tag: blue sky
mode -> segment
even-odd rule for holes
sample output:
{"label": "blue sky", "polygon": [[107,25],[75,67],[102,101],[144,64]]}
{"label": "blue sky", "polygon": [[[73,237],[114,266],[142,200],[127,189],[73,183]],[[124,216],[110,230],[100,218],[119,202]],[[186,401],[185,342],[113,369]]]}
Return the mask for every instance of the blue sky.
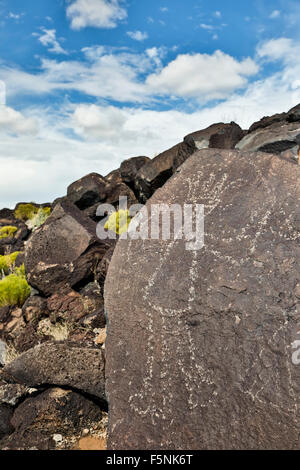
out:
{"label": "blue sky", "polygon": [[186,0],[47,0],[0,0],[0,207],[13,206],[17,201],[34,200],[42,203],[64,194],[68,184],[92,170],[104,175],[118,167],[123,159],[139,155],[153,156],[181,140],[185,134],[205,127],[215,122],[234,120],[245,128],[262,116],[286,110],[300,102],[300,3],[293,1],[250,0],[243,2],[232,0],[198,1]]}

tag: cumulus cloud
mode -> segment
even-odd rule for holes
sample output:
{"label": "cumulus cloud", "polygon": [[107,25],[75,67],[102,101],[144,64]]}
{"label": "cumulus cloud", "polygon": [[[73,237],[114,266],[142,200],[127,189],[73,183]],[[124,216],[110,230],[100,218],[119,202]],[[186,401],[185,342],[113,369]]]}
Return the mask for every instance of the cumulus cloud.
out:
{"label": "cumulus cloud", "polygon": [[257,48],[257,52],[259,57],[272,61],[278,60],[282,60],[286,61],[299,52],[300,48],[299,44],[293,42],[290,38],[281,38],[273,39],[266,41]]}
{"label": "cumulus cloud", "polygon": [[258,72],[258,65],[250,58],[239,61],[221,51],[217,51],[212,54],[186,54],[178,55],[176,59],[163,67],[163,61],[166,52],[165,48],[150,48],[141,53],[135,53],[125,50],[118,50],[101,46],[96,46],[83,49],[84,59],[75,61],[67,60],[62,61],[43,59],[41,63],[41,70],[39,74],[30,74],[20,70],[7,67],[0,69],[0,78],[7,83],[7,92],[9,96],[26,92],[34,94],[50,93],[59,90],[75,90],[90,96],[122,102],[148,103],[163,95],[171,99],[178,97],[184,99],[195,98],[203,103],[213,99],[222,99],[235,90],[245,87],[248,82],[247,78]]}
{"label": "cumulus cloud", "polygon": [[79,30],[86,27],[107,28],[114,28],[119,21],[123,20],[127,17],[127,13],[124,7],[121,6],[122,0],[74,0],[67,8],[66,13],[68,18],[71,22],[71,27],[75,30]]}
{"label": "cumulus cloud", "polygon": [[213,55],[205,54],[188,54],[180,55],[157,73],[148,76],[146,83],[152,90],[164,94],[173,94],[183,97],[194,97],[205,101],[206,102],[212,99],[222,99],[235,90],[246,86],[248,77],[256,74],[259,69],[257,64],[250,58],[245,59],[240,62],[232,57],[218,50]]}
{"label": "cumulus cloud", "polygon": [[[20,200],[50,201],[64,194],[68,185],[85,174],[94,171],[104,175],[119,167],[122,160],[137,155],[147,155],[151,157],[177,143],[187,134],[198,129],[202,129],[215,122],[237,121],[244,129],[263,116],[285,111],[300,102],[300,44],[287,38],[280,38],[259,44],[256,60],[264,67],[264,61],[280,60],[278,72],[246,82],[243,89],[229,91],[230,86],[221,88],[218,81],[211,85],[212,89],[202,84],[222,76],[225,84],[233,77],[239,87],[239,79],[254,73],[257,65],[249,59],[238,61],[221,52],[214,63],[216,53],[209,55],[200,55],[194,63],[194,55],[182,55],[163,67],[166,52],[160,48],[152,48],[139,55],[104,47],[92,47],[84,50],[85,61],[50,61],[43,63],[42,76],[36,76],[19,71],[19,87],[35,93],[37,87],[45,91],[50,86],[53,90],[82,89],[84,93],[90,94],[88,89],[95,86],[95,96],[109,95],[118,98],[120,90],[134,100],[134,106],[113,106],[97,99],[97,104],[82,103],[78,104],[64,103],[60,110],[37,106],[21,112],[0,105],[0,121],[1,143],[0,163],[2,182],[0,186],[0,207],[13,205]],[[185,110],[148,110],[144,97],[155,98],[157,93],[173,93],[184,97],[192,107]],[[223,101],[207,106],[197,106],[197,99],[204,95],[203,104],[209,96],[215,95],[216,90],[224,96]],[[139,78],[146,71],[147,75],[159,77],[158,83],[150,85]],[[119,70],[119,74],[111,89],[107,84]],[[7,83],[10,89],[16,74],[10,74]],[[176,68],[171,67],[167,67],[176,61]],[[185,73],[180,78],[181,68]],[[139,92],[132,92],[140,86]]]}
{"label": "cumulus cloud", "polygon": [[4,105],[0,105],[0,134],[7,133],[17,135],[35,135],[38,129],[37,122],[34,118],[26,117],[21,113],[17,111],[10,107]]}
{"label": "cumulus cloud", "polygon": [[146,32],[142,32],[138,30],[136,31],[128,31],[127,34],[131,39],[139,41],[143,41],[148,38],[148,34]]}
{"label": "cumulus cloud", "polygon": [[34,33],[33,34],[33,35],[38,37],[39,42],[46,47],[48,47],[48,51],[51,52],[58,54],[67,54],[67,51],[64,50],[57,39],[56,38],[56,31],[55,29],[51,29],[49,30],[44,28],[40,28],[42,29],[42,34]]}

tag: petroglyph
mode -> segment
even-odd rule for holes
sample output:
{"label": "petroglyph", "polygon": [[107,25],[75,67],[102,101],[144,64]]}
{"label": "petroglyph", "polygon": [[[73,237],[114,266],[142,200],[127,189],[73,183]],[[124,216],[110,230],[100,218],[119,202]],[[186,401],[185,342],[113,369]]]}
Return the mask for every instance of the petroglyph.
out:
{"label": "petroglyph", "polygon": [[291,333],[299,320],[300,310],[299,299],[295,294],[295,287],[300,281],[300,254],[299,231],[294,222],[300,202],[300,169],[297,165],[270,154],[215,150],[200,150],[187,160],[177,173],[152,198],[147,204],[205,204],[205,246],[200,251],[186,251],[185,240],[120,240],[114,254],[105,285],[105,301],[109,321],[106,369],[110,416],[109,447],[117,449],[151,448],[206,449],[298,449],[300,424],[299,399],[300,368],[292,364]]}

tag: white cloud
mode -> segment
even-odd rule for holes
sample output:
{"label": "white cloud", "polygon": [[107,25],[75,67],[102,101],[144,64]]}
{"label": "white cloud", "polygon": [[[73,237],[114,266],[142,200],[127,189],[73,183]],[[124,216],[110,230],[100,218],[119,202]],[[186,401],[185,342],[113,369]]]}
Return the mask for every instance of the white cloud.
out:
{"label": "white cloud", "polygon": [[143,41],[147,39],[148,38],[148,34],[146,32],[142,32],[138,30],[136,31],[128,31],[127,34],[131,39],[139,41]]}
{"label": "white cloud", "polygon": [[216,51],[212,54],[183,54],[163,67],[162,61],[165,55],[166,48],[151,48],[142,53],[133,53],[126,50],[118,50],[101,46],[97,46],[83,49],[84,61],[60,61],[43,59],[41,63],[41,72],[37,74],[30,74],[20,70],[7,67],[0,69],[0,77],[7,85],[7,96],[25,93],[40,94],[57,91],[75,90],[90,96],[122,102],[148,103],[156,100],[159,96],[164,95],[169,99],[181,98],[185,99],[194,98],[198,100],[203,104],[212,99],[223,99],[235,90],[245,87],[248,82],[247,78],[258,72],[258,65],[250,58],[239,61],[221,51]]}
{"label": "white cloud", "polygon": [[240,62],[219,50],[212,55],[204,54],[190,54],[180,55],[160,71],[149,76],[146,81],[147,85],[155,92],[163,94],[172,94],[183,97],[194,97],[206,102],[212,99],[219,99],[224,98],[234,91],[247,85],[247,76],[255,75],[258,71],[258,65],[250,58],[245,59]]}
{"label": "white cloud", "polygon": [[270,19],[276,19],[280,17],[281,13],[279,10],[274,10],[269,16]]}
{"label": "white cloud", "polygon": [[71,21],[71,27],[75,30],[79,30],[86,27],[107,28],[114,28],[120,20],[124,20],[127,16],[126,10],[121,6],[122,0],[75,0],[68,6],[66,11],[68,19]]}
{"label": "white cloud", "polygon": [[167,12],[168,10],[168,8],[166,7],[160,7],[160,11],[163,12]]}
{"label": "white cloud", "polygon": [[280,38],[276,39],[272,39],[263,43],[258,47],[257,52],[259,57],[272,61],[277,60],[282,60],[280,59],[286,60],[290,58],[291,54],[294,55],[297,49],[299,53],[299,45],[293,43],[292,39],[286,38]]}
{"label": "white cloud", "polygon": [[19,14],[11,12],[9,12],[8,17],[9,19],[13,19],[17,21],[23,16],[25,15],[25,13],[21,13]]}
{"label": "white cloud", "polygon": [[[166,50],[159,48],[149,48],[141,55],[104,47],[93,47],[84,49],[85,61],[44,61],[41,74],[36,76],[12,69],[7,76],[8,88],[19,86],[22,92],[35,93],[37,88],[44,91],[55,90],[78,89],[89,95],[89,88],[94,88],[93,93],[98,97],[109,95],[121,100],[123,94],[139,102],[138,106],[121,108],[105,104],[102,99],[97,101],[103,104],[64,104],[60,110],[38,106],[19,112],[4,106],[0,107],[0,132],[1,136],[0,161],[1,174],[0,197],[0,207],[11,206],[21,200],[50,201],[65,193],[68,185],[85,174],[95,171],[104,175],[118,167],[123,159],[138,155],[147,155],[151,157],[179,142],[186,134],[220,121],[229,122],[234,120],[245,129],[263,116],[285,111],[300,102],[300,44],[287,38],[281,38],[260,44],[256,57],[263,64],[265,60],[280,60],[278,72],[243,85],[245,89],[236,91],[243,78],[256,72],[257,65],[250,59],[239,61],[219,51],[211,55],[199,54],[179,56],[163,68],[162,63]],[[156,93],[176,94],[190,99],[192,112],[176,110],[163,111],[143,109],[146,99],[155,99]],[[220,93],[225,99],[219,103],[197,109],[197,99],[203,99],[203,103],[215,93]],[[140,75],[146,71],[147,75],[158,77],[156,85],[141,81]],[[229,90],[235,84],[237,88]]]}
{"label": "white cloud", "polygon": [[38,37],[39,42],[46,47],[48,47],[48,51],[51,52],[58,54],[67,54],[67,51],[64,50],[57,39],[56,38],[56,30],[54,29],[50,29],[50,30],[43,28],[41,28],[43,32],[43,34],[33,33],[33,35]]}
{"label": "white cloud", "polygon": [[221,18],[222,16],[222,15],[220,11],[215,11],[214,15],[218,18]]}
{"label": "white cloud", "polygon": [[206,30],[210,30],[210,31],[215,29],[215,28],[214,26],[202,23],[201,25],[200,23],[200,26],[201,28]]}
{"label": "white cloud", "polygon": [[0,133],[7,133],[17,135],[34,135],[38,132],[37,124],[36,120],[32,118],[27,118],[21,113],[17,111],[10,107],[4,105],[0,105]]}

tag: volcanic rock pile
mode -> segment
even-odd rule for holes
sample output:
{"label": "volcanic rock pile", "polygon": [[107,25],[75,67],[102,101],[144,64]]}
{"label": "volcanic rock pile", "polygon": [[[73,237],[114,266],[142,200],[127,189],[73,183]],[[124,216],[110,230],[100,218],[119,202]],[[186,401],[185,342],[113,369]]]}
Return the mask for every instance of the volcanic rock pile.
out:
{"label": "volcanic rock pile", "polygon": [[[66,195],[51,203],[51,214],[44,223],[34,228],[15,214],[19,211],[6,209],[0,210],[0,228],[14,227],[0,242],[0,256],[18,252],[15,263],[20,269],[24,262],[26,277],[32,292],[22,305],[5,305],[0,308],[0,449],[105,449],[109,411],[108,446],[115,449],[163,448],[244,449],[300,449],[299,367],[291,363],[292,336],[300,325],[300,211],[300,167],[297,160],[300,141],[300,104],[288,112],[265,118],[244,131],[235,123],[214,125],[186,136],[182,142],[152,159],[142,156],[128,159],[106,177],[92,173],[71,184]],[[205,246],[199,251],[185,251],[184,240],[102,240],[97,237],[98,205],[106,203],[118,208],[120,196],[127,196],[128,204],[147,203],[147,208],[156,203],[205,204]],[[50,205],[35,205],[37,211]]]}

